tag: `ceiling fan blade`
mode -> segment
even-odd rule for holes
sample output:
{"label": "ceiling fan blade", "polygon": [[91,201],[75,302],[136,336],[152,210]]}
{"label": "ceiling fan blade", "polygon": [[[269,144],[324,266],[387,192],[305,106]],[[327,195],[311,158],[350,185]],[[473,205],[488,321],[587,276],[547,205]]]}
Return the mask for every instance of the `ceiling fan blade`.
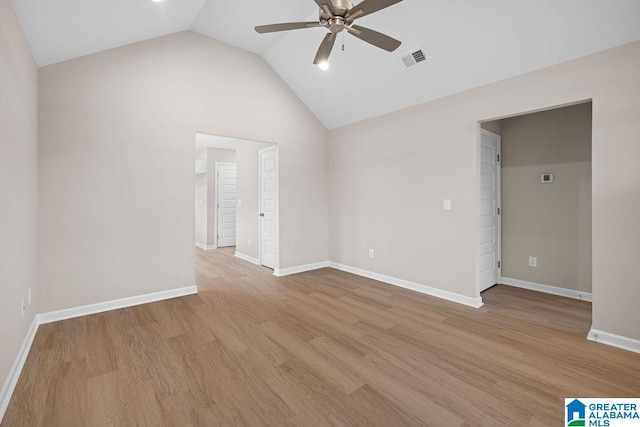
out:
{"label": "ceiling fan blade", "polygon": [[352,21],[360,18],[367,15],[378,11],[398,3],[403,0],[364,0],[363,2],[353,7],[346,16],[347,20]]}
{"label": "ceiling fan blade", "polygon": [[315,3],[323,10],[333,18],[335,15],[335,11],[332,3],[331,0],[315,0]]}
{"label": "ceiling fan blade", "polygon": [[318,22],[293,22],[291,23],[285,23],[265,25],[255,27],[256,32],[263,34],[263,33],[267,33],[300,29],[318,27],[324,26]]}
{"label": "ceiling fan blade", "polygon": [[387,51],[391,52],[397,49],[401,44],[401,42],[393,38],[386,35],[370,29],[356,25],[351,26],[353,27],[344,27],[353,35],[368,43]]}
{"label": "ceiling fan blade", "polygon": [[336,38],[336,34],[332,33],[328,33],[323,40],[318,50],[315,58],[313,63],[317,65],[328,60],[330,54],[334,45]]}

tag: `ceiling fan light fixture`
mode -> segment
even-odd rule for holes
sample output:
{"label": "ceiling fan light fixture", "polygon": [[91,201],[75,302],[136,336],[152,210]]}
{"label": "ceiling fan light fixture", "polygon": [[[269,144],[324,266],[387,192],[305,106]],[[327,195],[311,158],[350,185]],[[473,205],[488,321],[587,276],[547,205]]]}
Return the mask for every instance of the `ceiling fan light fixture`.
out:
{"label": "ceiling fan light fixture", "polygon": [[329,69],[329,63],[327,61],[323,61],[318,64],[318,65],[321,70],[325,71]]}

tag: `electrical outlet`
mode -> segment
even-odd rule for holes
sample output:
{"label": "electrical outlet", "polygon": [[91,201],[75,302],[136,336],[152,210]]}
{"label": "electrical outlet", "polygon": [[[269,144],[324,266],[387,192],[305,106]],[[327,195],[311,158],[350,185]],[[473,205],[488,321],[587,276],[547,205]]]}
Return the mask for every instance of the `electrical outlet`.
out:
{"label": "electrical outlet", "polygon": [[199,223],[199,228],[202,229],[203,227],[203,223],[201,223],[203,222]]}
{"label": "electrical outlet", "polygon": [[251,246],[252,244],[252,239],[250,238],[248,238],[248,245]]}
{"label": "electrical outlet", "polygon": [[32,305],[31,304],[32,298],[31,292],[31,288],[29,288],[28,291],[28,306]]}
{"label": "electrical outlet", "polygon": [[529,259],[529,267],[537,267],[537,257],[530,256]]}
{"label": "electrical outlet", "polygon": [[374,257],[374,251],[373,249],[369,249],[369,258],[373,259]]}

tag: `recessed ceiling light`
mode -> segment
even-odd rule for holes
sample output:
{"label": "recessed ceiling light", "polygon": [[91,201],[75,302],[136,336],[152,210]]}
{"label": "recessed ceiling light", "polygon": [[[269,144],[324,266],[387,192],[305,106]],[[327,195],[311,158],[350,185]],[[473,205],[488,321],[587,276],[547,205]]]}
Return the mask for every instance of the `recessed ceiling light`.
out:
{"label": "recessed ceiling light", "polygon": [[329,69],[329,63],[325,61],[321,62],[318,65],[321,70],[325,71]]}
{"label": "recessed ceiling light", "polygon": [[152,2],[157,3],[161,2],[163,0],[152,0]]}

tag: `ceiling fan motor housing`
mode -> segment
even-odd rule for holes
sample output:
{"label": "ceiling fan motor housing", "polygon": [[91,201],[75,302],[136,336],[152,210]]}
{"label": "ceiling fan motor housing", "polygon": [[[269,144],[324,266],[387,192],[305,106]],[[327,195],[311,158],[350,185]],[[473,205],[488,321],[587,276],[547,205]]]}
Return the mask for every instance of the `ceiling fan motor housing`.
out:
{"label": "ceiling fan motor housing", "polygon": [[[330,0],[333,6],[335,18],[342,18],[343,25],[345,21],[344,18],[347,12],[353,8],[352,2],[348,0]],[[320,13],[319,21],[324,24],[331,24],[332,18],[325,10],[321,8]]]}

